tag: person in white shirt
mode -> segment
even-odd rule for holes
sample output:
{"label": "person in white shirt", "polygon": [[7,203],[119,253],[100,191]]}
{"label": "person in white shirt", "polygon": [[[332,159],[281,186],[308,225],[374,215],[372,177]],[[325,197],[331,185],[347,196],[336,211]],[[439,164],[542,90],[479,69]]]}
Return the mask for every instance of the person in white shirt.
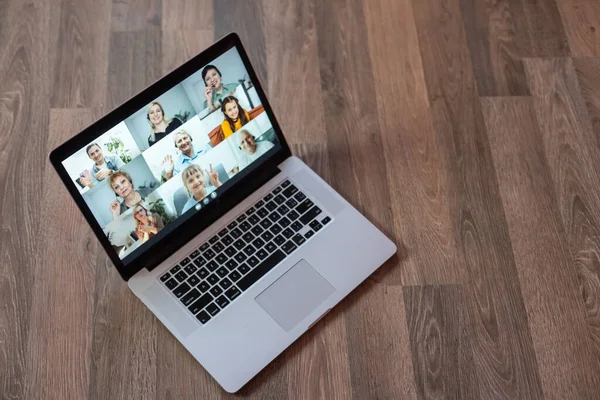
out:
{"label": "person in white shirt", "polygon": [[256,142],[255,137],[243,128],[238,134],[238,140],[240,148],[242,152],[240,156],[240,170],[244,168],[266,153],[274,147],[273,143],[266,141]]}

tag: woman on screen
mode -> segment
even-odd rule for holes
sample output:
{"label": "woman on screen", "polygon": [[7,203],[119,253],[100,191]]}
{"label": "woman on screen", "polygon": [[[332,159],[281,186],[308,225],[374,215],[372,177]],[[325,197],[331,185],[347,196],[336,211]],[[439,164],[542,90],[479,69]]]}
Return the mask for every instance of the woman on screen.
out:
{"label": "woman on screen", "polygon": [[237,83],[222,84],[222,75],[216,66],[212,65],[207,65],[202,71],[202,78],[205,84],[204,96],[206,100],[204,104],[205,108],[208,107],[210,112],[216,110],[220,105],[223,98],[234,93],[238,85]]}
{"label": "woman on screen", "polygon": [[133,216],[136,222],[136,233],[141,243],[144,243],[159,232],[164,226],[164,224],[161,217],[157,214],[150,213],[145,207],[139,204],[133,208]]}
{"label": "woman on screen", "polygon": [[147,119],[151,127],[151,132],[148,138],[148,143],[150,147],[183,124],[178,118],[168,119],[165,115],[163,107],[159,102],[156,101],[151,103],[147,111]]}
{"label": "woman on screen", "polygon": [[[135,189],[131,178],[127,172],[119,171],[111,175],[108,182],[110,186],[118,198],[110,204],[109,209],[115,220],[125,211],[133,207],[141,201],[146,198],[146,196],[152,192],[152,188],[148,187],[140,189]],[[119,196],[122,200],[118,200]]]}
{"label": "woman on screen", "polygon": [[250,115],[240,105],[237,98],[233,96],[228,96],[222,100],[221,110],[225,116],[221,126],[225,138],[227,138],[251,120]]}
{"label": "woman on screen", "polygon": [[[212,164],[210,164],[210,170],[203,171],[202,168],[195,164],[192,164],[183,170],[181,175],[184,186],[190,198],[189,199],[184,206],[182,210],[182,214],[193,207],[205,197],[221,186],[217,172],[213,170]],[[204,171],[210,177],[210,184],[206,187],[204,176]]]}

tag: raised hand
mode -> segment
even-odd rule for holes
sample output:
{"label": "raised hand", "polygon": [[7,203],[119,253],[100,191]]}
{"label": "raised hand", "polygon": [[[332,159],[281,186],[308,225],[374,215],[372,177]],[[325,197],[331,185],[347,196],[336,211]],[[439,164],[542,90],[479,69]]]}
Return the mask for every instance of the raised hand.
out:
{"label": "raised hand", "polygon": [[109,209],[110,211],[113,216],[113,219],[115,219],[120,216],[120,202],[117,200],[115,200],[110,204]]}
{"label": "raised hand", "polygon": [[213,93],[212,87],[208,86],[204,88],[204,96],[207,102],[207,106],[212,107],[213,104],[212,99],[212,91]]}
{"label": "raised hand", "polygon": [[96,173],[95,176],[97,180],[102,180],[104,179],[111,174],[111,170],[107,169],[103,169]]}
{"label": "raised hand", "polygon": [[216,188],[220,187],[221,186],[221,182],[219,180],[218,173],[214,170],[213,169],[212,164],[208,164],[210,165],[210,169],[209,171],[205,170],[205,171],[209,177],[212,185]]}
{"label": "raised hand", "polygon": [[163,170],[164,168],[165,172],[172,172],[174,169],[174,163],[172,155],[168,154],[170,155],[165,156],[162,162]]}

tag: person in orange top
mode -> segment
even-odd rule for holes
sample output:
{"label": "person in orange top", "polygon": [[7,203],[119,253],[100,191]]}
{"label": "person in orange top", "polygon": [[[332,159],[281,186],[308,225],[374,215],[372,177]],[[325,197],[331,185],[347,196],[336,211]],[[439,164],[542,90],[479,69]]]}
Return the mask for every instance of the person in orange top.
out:
{"label": "person in orange top", "polygon": [[226,138],[232,135],[236,131],[251,120],[250,115],[240,105],[237,98],[233,96],[227,96],[222,101],[221,110],[224,115],[224,120],[221,125],[224,136]]}

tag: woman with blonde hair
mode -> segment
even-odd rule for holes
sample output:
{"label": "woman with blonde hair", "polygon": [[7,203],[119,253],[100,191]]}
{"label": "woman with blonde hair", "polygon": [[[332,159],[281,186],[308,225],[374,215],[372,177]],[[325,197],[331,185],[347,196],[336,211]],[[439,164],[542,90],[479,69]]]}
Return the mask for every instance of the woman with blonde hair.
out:
{"label": "woman with blonde hair", "polygon": [[[108,182],[117,197],[109,206],[109,210],[113,216],[113,219],[116,219],[124,212],[146,198],[152,191],[152,188],[148,187],[137,189],[134,186],[130,175],[124,171],[117,171],[108,178]],[[123,199],[121,202],[118,198]]]}
{"label": "woman with blonde hair", "polygon": [[148,121],[151,126],[151,132],[148,138],[149,147],[151,146],[182,125],[182,123],[179,119],[175,118],[170,119],[166,117],[162,106],[159,102],[155,101],[150,104],[147,110],[147,117]]}
{"label": "woman with blonde hair", "polygon": [[136,233],[141,243],[144,243],[159,232],[164,226],[162,218],[158,214],[150,213],[143,205],[139,204],[133,208],[133,216],[136,222]]}

